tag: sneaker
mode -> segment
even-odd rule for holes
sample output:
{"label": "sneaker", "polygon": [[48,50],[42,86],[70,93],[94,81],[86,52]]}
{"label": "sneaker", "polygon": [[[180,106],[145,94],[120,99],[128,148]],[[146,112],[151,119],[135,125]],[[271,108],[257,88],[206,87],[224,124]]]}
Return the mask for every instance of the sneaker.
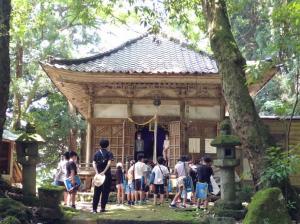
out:
{"label": "sneaker", "polygon": [[134,206],[135,204],[135,202],[133,201],[131,201],[131,205]]}
{"label": "sneaker", "polygon": [[76,209],[76,206],[75,205],[71,205],[71,208]]}
{"label": "sneaker", "polygon": [[176,204],[170,204],[169,207],[172,208],[177,208]]}
{"label": "sneaker", "polygon": [[129,201],[127,203],[129,206],[133,204],[131,203],[133,202]]}
{"label": "sneaker", "polygon": [[184,204],[180,205],[180,208],[186,208],[186,205],[182,205]]}
{"label": "sneaker", "polygon": [[96,214],[98,212],[96,210],[92,210],[91,213]]}
{"label": "sneaker", "polygon": [[107,212],[107,210],[103,209],[101,209],[100,212],[103,213]]}

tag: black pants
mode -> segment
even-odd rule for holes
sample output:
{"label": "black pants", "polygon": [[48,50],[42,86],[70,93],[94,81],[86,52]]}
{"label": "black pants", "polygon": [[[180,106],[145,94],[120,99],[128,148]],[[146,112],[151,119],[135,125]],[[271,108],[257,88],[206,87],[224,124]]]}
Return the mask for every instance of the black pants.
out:
{"label": "black pants", "polygon": [[135,161],[139,161],[138,160],[139,155],[143,155],[141,156],[145,157],[145,155],[144,151],[138,151],[140,152],[135,151],[135,153],[134,157]]}
{"label": "black pants", "polygon": [[93,210],[97,210],[98,204],[99,204],[100,196],[101,194],[101,210],[105,210],[106,205],[108,201],[111,185],[112,179],[111,174],[106,174],[106,177],[104,183],[100,187],[96,187],[95,185],[93,200]]}

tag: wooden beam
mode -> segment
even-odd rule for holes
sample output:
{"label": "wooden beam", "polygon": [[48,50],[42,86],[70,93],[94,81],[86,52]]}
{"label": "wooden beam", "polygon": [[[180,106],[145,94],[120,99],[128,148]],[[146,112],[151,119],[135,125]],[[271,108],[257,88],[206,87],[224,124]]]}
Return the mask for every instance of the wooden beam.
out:
{"label": "wooden beam", "polygon": [[88,106],[88,112],[87,127],[86,144],[87,144],[86,149],[86,166],[88,166],[90,162],[92,149],[92,135],[93,137],[92,130],[92,124],[91,119],[93,118],[94,110],[93,106],[94,104],[92,96],[89,97]]}

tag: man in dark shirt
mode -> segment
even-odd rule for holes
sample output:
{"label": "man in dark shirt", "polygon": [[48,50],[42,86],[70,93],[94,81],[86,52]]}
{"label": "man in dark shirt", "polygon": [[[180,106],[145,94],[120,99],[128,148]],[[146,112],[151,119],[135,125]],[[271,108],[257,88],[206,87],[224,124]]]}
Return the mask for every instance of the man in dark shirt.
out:
{"label": "man in dark shirt", "polygon": [[211,158],[205,156],[203,164],[200,165],[197,169],[197,175],[198,181],[204,183],[211,184],[210,179],[211,175],[213,175],[213,171],[211,167],[212,163],[212,162]]}
{"label": "man in dark shirt", "polygon": [[[204,157],[203,162],[197,169],[197,176],[198,182],[205,183],[207,183],[208,187],[208,192],[212,192],[212,187],[211,183],[210,178],[213,174],[213,170],[211,166],[212,164],[212,159],[208,157]],[[208,200],[206,200],[208,199],[204,200],[204,205],[207,209]],[[198,202],[198,206],[199,208],[199,204]]]}
{"label": "man in dark shirt", "polygon": [[97,213],[97,207],[100,199],[100,195],[102,194],[101,199],[101,212],[105,212],[105,208],[108,201],[108,199],[110,191],[112,178],[110,164],[111,166],[111,161],[113,161],[113,154],[109,151],[107,149],[109,145],[109,141],[105,139],[101,139],[100,142],[100,149],[95,153],[93,161],[93,167],[97,175],[98,174],[105,175],[105,179],[104,183],[100,186],[99,187],[95,186],[94,190],[93,203],[93,213]]}
{"label": "man in dark shirt", "polygon": [[[77,175],[77,164],[76,166],[77,158],[78,156],[76,152],[72,151],[70,151],[69,156],[70,158],[67,164],[66,165],[67,174],[66,176],[71,179],[71,182],[73,186],[76,186],[75,176]],[[69,194],[71,199],[72,204],[71,207],[74,208],[75,208],[75,203],[76,195],[78,188],[77,186],[70,191],[69,190]]]}

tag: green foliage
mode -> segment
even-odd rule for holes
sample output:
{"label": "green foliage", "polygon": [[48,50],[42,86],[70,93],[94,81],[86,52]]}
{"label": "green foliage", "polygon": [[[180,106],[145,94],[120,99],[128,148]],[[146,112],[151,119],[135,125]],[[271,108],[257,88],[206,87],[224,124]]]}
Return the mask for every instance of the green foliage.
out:
{"label": "green foliage", "polygon": [[292,222],[287,211],[286,204],[280,189],[278,188],[267,188],[256,193],[248,207],[248,211],[244,220],[243,219],[243,224],[274,224],[283,223],[288,224]]}
{"label": "green foliage", "polygon": [[243,185],[239,191],[237,193],[238,199],[242,202],[250,202],[255,192],[255,190],[253,186],[249,185]]}
{"label": "green foliage", "polygon": [[1,224],[21,224],[21,223],[16,217],[12,216],[10,216],[6,217],[3,221],[2,219]]}
{"label": "green foliage", "polygon": [[276,147],[272,147],[266,150],[266,166],[261,176],[261,181],[264,185],[269,186],[280,186],[282,182],[287,180],[290,174],[297,172],[298,165],[300,161],[300,159],[299,154],[295,153],[294,149],[288,152],[284,151],[280,148]]}
{"label": "green foliage", "polygon": [[21,203],[11,199],[7,198],[0,198],[0,217],[14,216],[15,217],[21,221],[23,223],[30,223],[30,221],[32,217],[30,210]]}

